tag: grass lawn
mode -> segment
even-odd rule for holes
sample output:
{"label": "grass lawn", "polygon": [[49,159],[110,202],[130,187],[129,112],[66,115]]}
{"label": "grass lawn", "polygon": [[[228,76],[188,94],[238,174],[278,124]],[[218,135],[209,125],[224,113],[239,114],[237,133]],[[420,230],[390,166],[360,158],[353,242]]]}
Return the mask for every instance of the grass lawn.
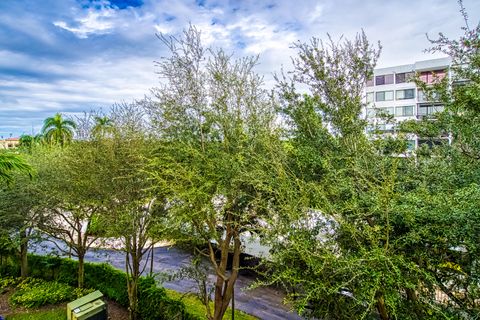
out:
{"label": "grass lawn", "polygon": [[[192,294],[183,295],[182,293],[177,292],[173,290],[166,289],[169,296],[172,298],[180,300],[181,299],[184,303],[188,311],[193,314],[201,317],[205,318],[205,306]],[[235,320],[257,320],[257,318],[235,309]],[[231,308],[228,308],[223,320],[231,320]],[[211,303],[212,309],[213,311],[213,303]]]}
{"label": "grass lawn", "polygon": [[67,319],[65,306],[60,306],[50,310],[44,310],[34,311],[13,315],[7,316],[6,320],[63,320]]}

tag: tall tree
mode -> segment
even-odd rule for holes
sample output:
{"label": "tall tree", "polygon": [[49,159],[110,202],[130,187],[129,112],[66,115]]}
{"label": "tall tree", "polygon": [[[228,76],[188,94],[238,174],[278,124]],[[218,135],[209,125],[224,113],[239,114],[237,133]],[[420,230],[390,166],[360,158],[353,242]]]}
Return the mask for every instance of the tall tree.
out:
{"label": "tall tree", "polygon": [[114,126],[107,137],[97,138],[96,142],[102,144],[102,149],[108,153],[108,160],[105,164],[105,174],[110,182],[109,201],[104,202],[110,213],[103,218],[107,225],[107,234],[122,240],[122,249],[125,253],[125,267],[127,275],[127,285],[129,301],[129,310],[130,320],[138,319],[138,290],[140,277],[146,266],[145,257],[152,244],[156,242],[161,234],[165,204],[161,189],[154,189],[151,177],[146,173],[152,157],[152,151],[157,142],[145,133],[143,110],[138,103],[124,103],[113,105],[110,115],[114,122]]}
{"label": "tall tree", "polygon": [[[360,118],[362,92],[349,89],[363,85],[370,76],[376,56],[363,35],[352,42],[323,44],[317,41],[296,46],[299,52],[293,73],[294,83],[282,80],[279,84],[283,112],[289,125],[288,136],[292,167],[304,184],[299,193],[310,192],[307,204],[299,206],[277,223],[275,237],[281,240],[276,243],[274,253],[274,281],[285,285],[296,308],[306,316],[329,319],[353,319],[374,317],[411,319],[478,318],[478,266],[475,258],[478,254],[478,165],[476,155],[478,145],[476,120],[478,116],[478,30],[465,29],[465,36],[455,42],[442,37],[434,41],[434,49],[448,53],[454,60],[452,83],[445,80],[424,90],[438,93],[446,105],[445,112],[423,122],[405,124],[404,130],[434,137],[448,132],[454,139],[430,150],[419,150],[413,158],[398,157],[407,147],[400,134],[395,138],[380,136],[370,139],[364,133],[365,122]],[[302,95],[294,88],[297,83],[308,86],[310,95]],[[449,298],[438,300],[438,294],[442,292]]]}
{"label": "tall tree", "polygon": [[[426,275],[421,269],[405,259],[397,242],[404,237],[395,234],[394,220],[401,217],[398,207],[403,195],[402,172],[413,160],[395,157],[407,146],[392,139],[370,140],[365,133],[366,122],[360,117],[364,106],[364,85],[371,75],[380,51],[371,46],[363,32],[352,41],[346,40],[337,43],[330,39],[325,43],[314,38],[310,43],[297,43],[298,56],[293,59],[294,65],[291,81],[286,78],[279,78],[279,96],[283,113],[289,129],[286,137],[289,141],[292,168],[302,182],[299,194],[307,192],[309,200],[300,206],[290,206],[291,212],[280,217],[277,223],[271,222],[274,227],[274,272],[275,282],[285,284],[297,310],[306,316],[329,319],[366,318],[376,312],[384,320],[404,314],[409,300],[402,297],[409,289],[420,290],[420,279]],[[296,85],[306,86],[310,92],[306,95],[298,93]]]}
{"label": "tall tree", "polygon": [[160,36],[172,55],[158,62],[159,73],[166,79],[167,84],[155,91],[156,100],[146,105],[155,128],[162,140],[158,148],[158,154],[152,173],[163,192],[168,192],[167,202],[171,226],[178,230],[177,239],[190,240],[207,250],[200,250],[209,260],[216,276],[214,287],[214,310],[210,309],[208,302],[204,300],[208,319],[222,319],[232,298],[234,286],[238,276],[242,243],[241,233],[256,230],[261,217],[268,214],[269,194],[261,192],[263,183],[270,166],[280,158],[275,151],[279,141],[274,129],[274,109],[267,92],[262,88],[262,79],[253,71],[258,57],[235,59],[221,50],[205,49],[201,44],[200,32],[191,26],[180,39]]}
{"label": "tall tree", "polygon": [[63,118],[62,114],[58,113],[53,116],[54,117],[49,117],[44,120],[44,124],[42,129],[42,133],[45,138],[49,143],[58,144],[62,147],[71,141],[73,137],[73,131],[76,127],[75,122],[71,120]]}
{"label": "tall tree", "polygon": [[28,246],[29,242],[34,236],[34,229],[40,220],[42,197],[42,193],[39,191],[37,179],[30,179],[24,175],[15,174],[15,180],[10,186],[0,189],[0,231],[8,238],[10,243],[20,259],[20,269],[22,277],[28,277]]}
{"label": "tall tree", "polygon": [[[8,186],[3,186],[0,195],[0,216],[2,216],[0,227],[6,233],[9,238],[18,232],[19,238],[19,246],[13,246],[19,249],[21,260],[21,274],[24,278],[27,274],[27,260],[28,234],[31,226],[32,207],[30,204],[35,202],[36,197],[32,196],[30,185],[31,181],[26,182],[24,175],[27,174],[31,179],[34,172],[33,167],[29,164],[19,155],[10,153],[0,153],[0,181],[6,182]],[[15,179],[25,182],[19,184],[23,187],[18,189],[18,184],[14,184]],[[21,177],[16,175],[21,173]]]}
{"label": "tall tree", "polygon": [[76,141],[67,147],[61,148],[45,148],[34,153],[38,170],[40,188],[44,196],[42,219],[39,224],[42,231],[65,245],[57,245],[59,250],[65,254],[72,255],[78,258],[79,263],[78,270],[78,287],[84,287],[84,258],[91,245],[100,235],[92,231],[92,222],[107,211],[106,203],[110,200],[110,178],[106,167],[109,160],[109,153],[98,143],[87,141]]}
{"label": "tall tree", "polygon": [[145,258],[150,245],[157,240],[158,233],[154,234],[154,230],[158,230],[157,225],[163,209],[163,199],[152,192],[151,182],[145,172],[148,162],[152,141],[138,135],[126,137],[117,137],[107,141],[114,153],[110,163],[110,176],[113,182],[112,187],[111,200],[109,204],[110,214],[106,219],[109,226],[107,231],[110,235],[121,239],[122,249],[125,253],[125,267],[127,275],[127,285],[129,300],[130,319],[134,320],[138,318],[138,290],[140,277],[146,266]]}

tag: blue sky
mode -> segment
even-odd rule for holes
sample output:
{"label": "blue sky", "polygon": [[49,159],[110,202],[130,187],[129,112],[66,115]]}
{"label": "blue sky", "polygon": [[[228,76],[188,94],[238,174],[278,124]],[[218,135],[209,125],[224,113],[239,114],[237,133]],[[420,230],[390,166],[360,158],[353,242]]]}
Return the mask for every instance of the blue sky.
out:
{"label": "blue sky", "polygon": [[[40,131],[44,118],[59,112],[69,115],[100,108],[106,110],[115,102],[141,98],[159,83],[153,62],[168,53],[154,33],[177,35],[191,22],[201,30],[205,44],[222,47],[238,56],[260,54],[260,62],[257,71],[265,76],[266,86],[273,85],[272,74],[282,67],[289,70],[291,57],[294,53],[289,47],[295,40],[306,41],[313,36],[325,39],[328,32],[336,39],[341,35],[352,37],[363,28],[372,42],[380,41],[384,48],[378,66],[383,67],[437,57],[421,52],[429,46],[425,33],[434,36],[441,31],[451,38],[459,37],[462,22],[456,0],[322,0],[241,1],[199,0],[186,1],[153,0],[0,0],[0,136],[5,137]],[[480,0],[464,0],[472,25],[476,25],[480,18]]]}

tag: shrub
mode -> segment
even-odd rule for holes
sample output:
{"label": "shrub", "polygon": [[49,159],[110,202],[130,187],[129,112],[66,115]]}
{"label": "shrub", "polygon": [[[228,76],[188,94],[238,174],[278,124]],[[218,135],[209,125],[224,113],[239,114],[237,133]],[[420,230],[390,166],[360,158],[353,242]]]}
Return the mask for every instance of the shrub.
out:
{"label": "shrub", "polygon": [[141,278],[139,285],[139,313],[142,319],[147,319],[184,320],[193,320],[202,319],[187,313],[185,306],[181,301],[170,298],[164,288],[157,287],[153,278],[149,277]]}
{"label": "shrub", "polygon": [[88,287],[94,288],[101,291],[104,295],[117,302],[123,306],[128,308],[128,295],[126,282],[127,282],[125,273],[105,263],[99,264],[93,264],[87,263],[85,266],[85,285]]}
{"label": "shrub", "polygon": [[29,308],[36,308],[44,305],[51,304],[78,299],[78,298],[87,294],[93,291],[93,289],[84,289],[74,288],[66,284],[53,281],[51,283],[44,280],[33,278],[27,278],[19,283],[15,292],[10,298],[10,303],[15,306],[20,305]]}
{"label": "shrub", "polygon": [[14,287],[18,282],[18,280],[16,278],[12,277],[3,277],[5,278],[0,278],[0,294],[2,294],[10,287]]}
{"label": "shrub", "polygon": [[18,259],[16,257],[12,256],[5,257],[0,255],[0,277],[12,276],[16,276],[15,277],[20,275],[20,267],[18,263]]}

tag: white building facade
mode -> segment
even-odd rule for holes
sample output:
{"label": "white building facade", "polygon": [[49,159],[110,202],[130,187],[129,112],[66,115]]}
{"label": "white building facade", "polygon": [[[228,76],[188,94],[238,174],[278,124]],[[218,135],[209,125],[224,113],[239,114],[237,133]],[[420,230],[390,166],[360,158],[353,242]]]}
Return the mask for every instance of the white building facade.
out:
{"label": "white building facade", "polygon": [[[446,77],[450,77],[450,68],[451,62],[450,58],[435,59],[415,62],[414,64],[396,66],[385,68],[375,69],[373,78],[366,83],[366,107],[365,114],[369,124],[368,132],[381,132],[385,134],[395,134],[395,129],[396,123],[407,120],[415,120],[420,119],[425,116],[430,116],[443,110],[443,106],[438,101],[427,101],[427,98],[421,89],[413,82],[413,78],[418,75],[422,81],[429,85]],[[419,145],[426,144],[431,144],[432,140],[412,135],[407,137],[409,150],[415,150]],[[390,122],[380,115],[388,115],[392,116],[394,121]]]}

